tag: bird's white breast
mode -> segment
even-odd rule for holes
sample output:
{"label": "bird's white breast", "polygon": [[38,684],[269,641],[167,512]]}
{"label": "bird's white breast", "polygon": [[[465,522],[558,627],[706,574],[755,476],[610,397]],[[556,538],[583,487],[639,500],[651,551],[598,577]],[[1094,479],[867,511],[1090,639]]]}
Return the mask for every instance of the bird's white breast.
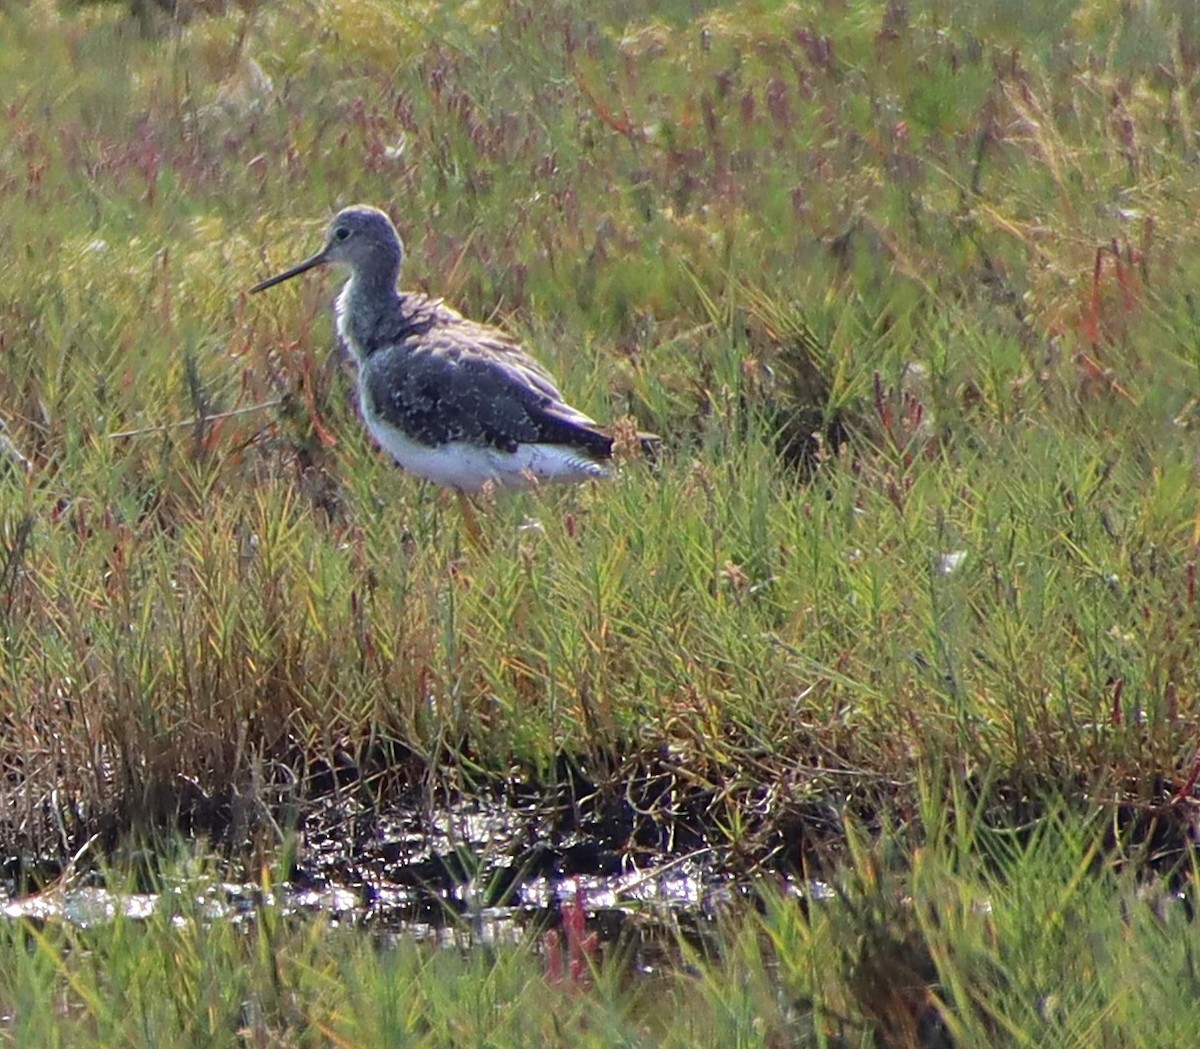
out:
{"label": "bird's white breast", "polygon": [[350,321],[351,313],[351,297],[353,278],[345,284],[335,301],[335,321],[337,334],[347,348],[353,355],[358,363],[367,359],[363,348],[354,334]]}

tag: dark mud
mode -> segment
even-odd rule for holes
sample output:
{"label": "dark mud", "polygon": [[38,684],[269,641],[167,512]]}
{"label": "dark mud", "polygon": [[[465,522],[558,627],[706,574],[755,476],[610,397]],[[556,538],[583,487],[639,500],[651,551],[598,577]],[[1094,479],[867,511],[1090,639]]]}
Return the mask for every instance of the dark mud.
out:
{"label": "dark mud", "polygon": [[[128,809],[69,828],[59,821],[58,849],[9,851],[4,861],[9,917],[56,918],[84,925],[123,915],[150,915],[169,893],[171,838],[199,839],[217,859],[214,868],[243,872],[213,888],[202,912],[236,921],[253,915],[264,900],[262,865],[271,870],[271,902],[295,914],[319,913],[338,923],[456,943],[514,939],[559,925],[572,908],[586,912],[589,929],[605,940],[651,941],[667,930],[703,936],[728,910],[753,905],[766,887],[809,901],[826,899],[844,857],[846,820],[871,833],[901,833],[920,845],[920,832],[905,793],[893,783],[859,787],[856,797],[785,799],[771,783],[742,790],[698,788],[679,770],[660,760],[626,765],[600,778],[564,762],[553,786],[493,778],[469,789],[420,767],[394,763],[370,773],[348,759],[336,765],[276,766],[276,778],[261,780],[256,791],[219,796],[188,790],[150,812],[142,805],[135,820]],[[1114,804],[1098,863],[1135,862],[1173,887],[1189,878],[1199,819],[1189,802]],[[1054,791],[995,787],[985,823],[1017,833],[1036,822]],[[131,871],[136,892],[109,892],[99,871]],[[732,807],[741,817],[739,836],[729,833]]]}
{"label": "dark mud", "polygon": [[[448,786],[449,775],[395,765],[370,773],[349,760],[335,766],[277,767],[273,780],[262,779],[256,791],[218,796],[188,790],[132,819],[129,810],[65,827],[46,850],[12,850],[5,859],[10,917],[57,918],[83,924],[122,914],[141,916],[160,904],[179,836],[200,841],[217,859],[214,869],[243,871],[244,876],[222,885],[204,905],[235,920],[262,904],[261,866],[270,867],[274,903],[296,913],[315,912],[387,934],[397,932],[453,941],[513,938],[561,924],[564,908],[584,908],[590,929],[606,940],[651,938],[665,930],[701,930],[754,894],[764,880],[783,891],[824,892],[807,873],[821,847],[835,848],[842,822],[833,801],[772,809],[768,786],[748,790],[733,803],[759,816],[747,819],[736,842],[722,829],[729,814],[729,793],[691,787],[678,770],[644,763],[595,780],[565,762],[553,786],[494,778],[477,787]],[[131,870],[136,894],[109,894],[99,870]]]}

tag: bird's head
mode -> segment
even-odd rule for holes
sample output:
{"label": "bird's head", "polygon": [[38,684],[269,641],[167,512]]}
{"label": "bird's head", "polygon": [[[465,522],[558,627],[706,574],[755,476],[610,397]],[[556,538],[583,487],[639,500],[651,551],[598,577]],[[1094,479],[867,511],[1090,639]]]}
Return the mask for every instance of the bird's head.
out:
{"label": "bird's head", "polygon": [[381,279],[393,286],[403,259],[403,245],[393,223],[383,211],[366,205],[355,205],[344,209],[335,216],[328,227],[324,246],[319,252],[291,268],[252,287],[251,293],[259,292],[322,265],[340,263],[351,267],[356,276]]}

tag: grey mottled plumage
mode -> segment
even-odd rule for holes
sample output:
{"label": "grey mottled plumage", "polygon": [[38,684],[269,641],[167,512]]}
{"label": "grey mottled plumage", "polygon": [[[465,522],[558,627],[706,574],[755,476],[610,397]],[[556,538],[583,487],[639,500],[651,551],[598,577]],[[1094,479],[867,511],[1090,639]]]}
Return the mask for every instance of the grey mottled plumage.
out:
{"label": "grey mottled plumage", "polygon": [[342,263],[352,272],[336,303],[337,330],[358,364],[358,393],[363,419],[376,440],[405,470],[469,493],[485,486],[522,487],[541,482],[578,481],[606,476],[614,440],[595,421],[566,403],[550,375],[501,329],[468,320],[435,298],[396,289],[404,258],[402,243],[389,217],[375,208],[360,205],[343,209],[331,222],[323,249],[302,263],[251,288],[255,293],[323,264]]}

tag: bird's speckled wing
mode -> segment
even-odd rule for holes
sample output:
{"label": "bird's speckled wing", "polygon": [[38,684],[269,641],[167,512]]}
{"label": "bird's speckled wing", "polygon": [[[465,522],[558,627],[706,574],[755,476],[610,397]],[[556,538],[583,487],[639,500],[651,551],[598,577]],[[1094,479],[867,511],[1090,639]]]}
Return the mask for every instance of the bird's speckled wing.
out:
{"label": "bird's speckled wing", "polygon": [[437,301],[414,295],[404,296],[404,311],[386,345],[361,365],[366,391],[376,415],[421,443],[434,447],[457,440],[511,452],[521,443],[544,443],[570,446],[599,461],[610,457],[613,441],[589,417],[566,404],[550,376],[499,329],[469,321]]}

